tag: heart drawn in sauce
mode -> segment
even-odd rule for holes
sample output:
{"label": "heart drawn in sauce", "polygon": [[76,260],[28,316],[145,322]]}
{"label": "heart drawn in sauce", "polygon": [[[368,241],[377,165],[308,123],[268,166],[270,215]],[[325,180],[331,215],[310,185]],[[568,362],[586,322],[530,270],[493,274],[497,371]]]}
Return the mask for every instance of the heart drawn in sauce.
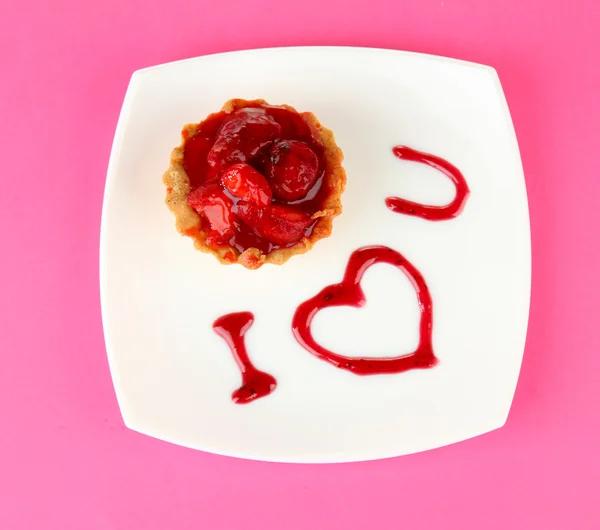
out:
{"label": "heart drawn in sauce", "polygon": [[[294,315],[292,327],[295,338],[304,348],[317,357],[341,369],[347,370],[358,375],[365,375],[398,373],[413,369],[432,368],[437,362],[432,346],[432,327],[433,321],[431,296],[423,276],[402,254],[388,247],[382,246],[371,246],[361,248],[353,252],[348,262],[344,277],[341,283],[329,285],[318,294],[299,305]],[[416,291],[420,312],[420,334],[418,346],[414,352],[390,358],[364,357],[349,357],[330,351],[316,342],[312,335],[311,328],[312,320],[319,311],[329,307],[343,306],[360,307],[365,305],[366,299],[360,283],[365,271],[375,263],[387,263],[400,269],[410,280]]]}

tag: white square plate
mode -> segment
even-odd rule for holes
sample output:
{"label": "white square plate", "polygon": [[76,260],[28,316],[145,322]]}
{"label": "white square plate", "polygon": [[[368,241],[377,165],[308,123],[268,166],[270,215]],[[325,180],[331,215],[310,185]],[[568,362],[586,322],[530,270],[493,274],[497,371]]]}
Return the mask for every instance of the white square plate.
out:
{"label": "white square plate", "polygon": [[[530,241],[527,199],[517,142],[499,79],[493,68],[444,58],[387,50],[352,48],[288,48],[247,51],[195,58],[134,72],[127,92],[116,132],[108,171],[102,220],[100,274],[103,323],[110,367],[124,421],[129,428],[170,442],[217,453],[264,460],[299,462],[339,462],[390,457],[443,446],[501,427],[506,421],[519,372],[527,329],[530,287]],[[165,191],[161,178],[184,123],[199,121],[233,97],[289,104],[301,111],[312,111],[334,134],[345,155],[348,184],[332,236],[280,267],[266,265],[257,271],[218,264],[214,257],[194,250],[191,240],[177,235],[173,217],[164,204]],[[350,253],[363,245],[385,244],[401,252],[421,271],[430,287],[434,305],[433,347],[440,362],[434,369],[365,377],[342,371],[309,354],[292,338],[291,319],[297,305],[341,278]],[[369,268],[362,283],[369,301],[364,309],[334,308],[320,313],[314,324],[315,337],[332,349],[351,355],[388,355],[414,349],[417,342],[418,311],[413,287],[398,270],[382,264]],[[448,222],[431,222],[390,212],[383,203],[391,195],[442,205],[453,197],[454,189],[448,178],[427,167],[395,158],[390,149],[400,143],[446,158],[464,173],[472,193],[461,216]],[[273,394],[243,406],[232,403],[231,392],[240,385],[240,374],[224,341],[210,327],[217,317],[233,311],[252,311],[257,318],[247,337],[248,350],[257,367],[276,376],[279,385]]]}

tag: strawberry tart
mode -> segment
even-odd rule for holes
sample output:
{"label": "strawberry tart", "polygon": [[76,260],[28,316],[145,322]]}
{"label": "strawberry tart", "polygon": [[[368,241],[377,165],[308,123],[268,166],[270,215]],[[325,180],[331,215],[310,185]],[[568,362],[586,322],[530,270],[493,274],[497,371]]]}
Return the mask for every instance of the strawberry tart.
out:
{"label": "strawberry tart", "polygon": [[311,112],[300,113],[288,105],[274,106],[263,101],[234,99],[225,103],[223,109],[197,124],[183,126],[181,145],[173,149],[169,168],[162,179],[167,189],[166,204],[175,216],[177,231],[193,239],[197,249],[214,255],[222,264],[238,263],[249,269],[256,269],[267,263],[283,265],[291,256],[309,251],[318,240],[328,237],[331,233],[333,219],[342,212],[341,197],[347,179],[342,164],[343,154],[335,142],[333,133],[321,125]]}

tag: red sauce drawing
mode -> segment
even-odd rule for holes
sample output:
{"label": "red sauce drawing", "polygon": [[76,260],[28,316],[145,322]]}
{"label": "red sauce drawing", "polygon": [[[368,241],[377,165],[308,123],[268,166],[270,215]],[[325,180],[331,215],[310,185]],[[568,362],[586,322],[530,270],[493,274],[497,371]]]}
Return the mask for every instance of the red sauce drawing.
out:
{"label": "red sauce drawing", "polygon": [[[433,323],[431,294],[422,275],[407,259],[398,252],[385,246],[374,246],[357,249],[350,257],[342,282],[325,287],[320,293],[299,305],[293,318],[292,328],[295,337],[302,346],[315,356],[337,367],[359,375],[366,375],[403,372],[414,368],[432,368],[437,361],[432,348],[432,327]],[[366,299],[360,284],[363,275],[367,269],[377,263],[385,263],[395,266],[407,275],[416,290],[420,313],[420,335],[418,347],[414,352],[391,358],[363,357],[349,357],[330,351],[316,342],[312,335],[311,328],[312,320],[319,311],[328,307],[343,306],[361,307],[365,305]]]}
{"label": "red sauce drawing", "polygon": [[254,315],[249,312],[238,312],[224,315],[216,320],[213,325],[214,331],[225,340],[231,351],[242,375],[242,386],[232,393],[232,400],[239,404],[245,404],[270,394],[275,390],[277,383],[275,378],[269,374],[259,370],[254,366],[249,357],[246,348],[244,336],[254,322]]}
{"label": "red sauce drawing", "polygon": [[454,182],[456,190],[455,198],[448,205],[440,206],[425,205],[397,197],[388,197],[385,202],[388,208],[394,212],[419,217],[433,221],[449,220],[458,216],[463,209],[470,193],[469,188],[463,175],[455,166],[440,157],[426,153],[404,146],[395,146],[393,150],[394,155],[400,159],[422,163],[440,171]]}

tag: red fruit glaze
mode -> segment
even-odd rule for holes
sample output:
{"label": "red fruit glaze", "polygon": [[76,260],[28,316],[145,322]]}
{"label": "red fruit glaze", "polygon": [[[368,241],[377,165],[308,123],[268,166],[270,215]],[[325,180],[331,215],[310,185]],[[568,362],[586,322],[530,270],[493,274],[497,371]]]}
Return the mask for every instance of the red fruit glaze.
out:
{"label": "red fruit glaze", "polygon": [[187,140],[185,144],[183,158],[183,165],[190,181],[190,185],[192,189],[204,184],[207,180],[208,172],[207,155],[211,148],[212,144],[212,139],[199,135],[195,135]]}
{"label": "red fruit glaze", "polygon": [[243,199],[257,206],[266,206],[272,202],[272,192],[267,181],[264,176],[251,166],[247,164],[240,163],[227,167],[221,174],[221,182],[224,186],[234,197]]}
{"label": "red fruit glaze", "polygon": [[[397,373],[416,368],[431,368],[437,363],[432,346],[433,311],[431,295],[422,274],[403,256],[393,249],[382,246],[363,247],[353,252],[348,262],[344,277],[341,283],[328,286],[315,296],[299,305],[293,318],[292,328],[295,337],[302,346],[315,356],[341,369],[347,370],[358,375],[367,375],[387,373]],[[408,276],[416,291],[421,314],[420,323],[420,335],[418,347],[414,352],[390,358],[362,357],[354,358],[335,353],[325,348],[316,342],[311,333],[311,322],[319,311],[328,307],[342,306],[363,307],[367,301],[360,284],[363,275],[368,268],[377,263],[385,263],[395,266]]]}
{"label": "red fruit glaze", "polygon": [[266,167],[266,174],[276,196],[286,201],[294,201],[305,197],[314,184],[318,177],[319,161],[317,156],[308,145],[299,141],[286,140],[278,142],[271,147]]}
{"label": "red fruit glaze", "polygon": [[190,185],[192,190],[199,186],[211,181],[217,177],[216,171],[209,166],[207,160],[207,156],[214,142],[214,138],[224,119],[227,115],[223,112],[210,114],[210,116],[196,127],[196,133],[190,137],[187,129],[182,130],[182,135],[186,138],[184,146],[183,161],[183,165],[190,182]]}
{"label": "red fruit glaze", "polygon": [[302,238],[313,221],[306,213],[288,206],[274,204],[264,208],[257,208],[251,204],[240,201],[237,206],[237,215],[243,221],[257,234],[263,238],[276,245],[285,245],[293,243]]}
{"label": "red fruit glaze", "polygon": [[[196,209],[209,226],[207,244],[219,247],[227,244],[241,253],[250,248],[257,248],[265,255],[278,248],[291,246],[305,236],[309,236],[316,222],[311,216],[321,209],[330,192],[329,186],[323,184],[327,164],[323,147],[313,136],[310,128],[299,113],[283,108],[251,102],[249,106],[229,114],[223,111],[211,115],[196,127],[196,133],[188,138],[184,132],[184,168],[189,178],[192,191],[188,203]],[[264,177],[273,165],[270,149],[275,141],[295,146],[288,159],[296,168],[286,173],[296,172],[296,187],[289,185],[289,199],[274,194],[273,189],[278,181]],[[277,170],[286,174],[280,155]],[[210,192],[195,192],[198,187],[209,188]],[[221,193],[215,188],[215,184],[221,188]]]}
{"label": "red fruit glaze", "polygon": [[262,149],[269,145],[277,138],[281,137],[281,126],[261,108],[245,108],[234,112],[223,124],[207,157],[209,166],[216,168],[224,168],[234,163],[250,161],[258,155]]}
{"label": "red fruit glaze", "polygon": [[225,193],[219,183],[215,182],[198,188],[191,192],[188,198],[188,205],[195,209],[203,218],[207,220],[210,228],[207,238],[208,244],[221,244],[227,242],[234,234],[234,217],[232,212],[233,202]]}
{"label": "red fruit glaze", "polygon": [[276,244],[290,244],[302,238],[313,221],[309,215],[292,207],[274,204],[267,208],[267,214],[263,219],[264,224],[263,227],[264,237]]}
{"label": "red fruit glaze", "polygon": [[251,312],[229,313],[216,320],[213,325],[214,331],[226,341],[242,374],[242,386],[232,393],[232,400],[238,404],[246,404],[259,398],[266,396],[275,390],[277,383],[274,377],[267,373],[259,370],[252,364],[246,349],[244,336],[253,324],[254,318]]}
{"label": "red fruit glaze", "polygon": [[397,197],[390,197],[386,198],[386,204],[391,211],[408,215],[416,216],[433,221],[448,220],[454,218],[460,214],[464,207],[470,193],[469,188],[463,175],[455,166],[442,158],[404,146],[397,146],[393,148],[394,155],[398,158],[426,164],[438,170],[451,179],[455,186],[456,192],[454,200],[446,206],[435,206],[425,205]]}

